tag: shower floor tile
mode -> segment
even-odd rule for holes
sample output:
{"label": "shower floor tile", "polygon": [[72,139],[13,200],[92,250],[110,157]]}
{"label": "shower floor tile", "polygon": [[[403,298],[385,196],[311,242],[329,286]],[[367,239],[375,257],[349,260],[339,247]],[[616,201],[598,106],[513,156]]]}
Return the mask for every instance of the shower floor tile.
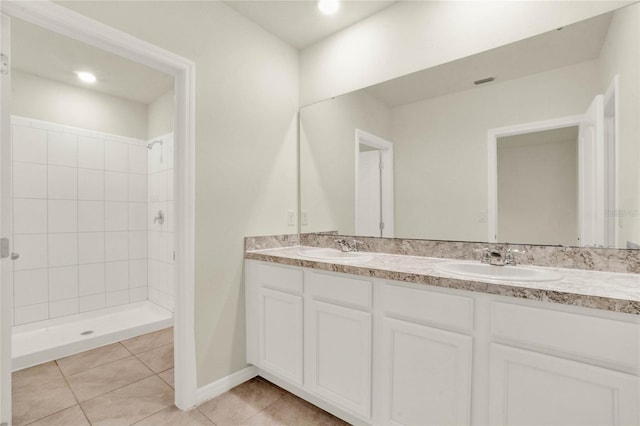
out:
{"label": "shower floor tile", "polygon": [[242,424],[317,425],[346,425],[342,421],[259,377],[248,381],[202,405],[187,412],[179,410],[174,406],[172,343],[173,329],[169,328],[145,335],[19,371],[13,374],[13,426],[28,425],[36,426],[137,425],[205,426],[209,425],[234,426]]}

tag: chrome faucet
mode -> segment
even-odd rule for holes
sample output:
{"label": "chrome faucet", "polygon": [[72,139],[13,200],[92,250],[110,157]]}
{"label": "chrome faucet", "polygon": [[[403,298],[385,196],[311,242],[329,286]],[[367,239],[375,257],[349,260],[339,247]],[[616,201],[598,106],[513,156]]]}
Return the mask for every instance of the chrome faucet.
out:
{"label": "chrome faucet", "polygon": [[484,263],[495,266],[508,266],[506,265],[516,266],[517,263],[514,254],[517,253],[524,253],[523,251],[515,249],[507,249],[503,257],[499,250],[491,249],[484,247],[481,262]]}
{"label": "chrome faucet", "polygon": [[502,258],[502,254],[497,250],[486,247],[483,250],[483,254],[480,262],[491,265],[498,266],[504,266],[504,262]]}
{"label": "chrome faucet", "polygon": [[358,252],[360,247],[362,244],[362,242],[354,239],[355,240],[348,241],[345,239],[336,239],[335,242],[339,247],[342,252]]}

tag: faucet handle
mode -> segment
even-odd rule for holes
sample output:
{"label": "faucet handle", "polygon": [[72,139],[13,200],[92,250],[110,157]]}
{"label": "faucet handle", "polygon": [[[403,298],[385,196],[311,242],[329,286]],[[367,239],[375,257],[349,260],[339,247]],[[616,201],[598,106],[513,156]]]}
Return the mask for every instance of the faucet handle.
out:
{"label": "faucet handle", "polygon": [[491,261],[491,249],[490,251],[489,247],[484,247],[482,250],[482,252],[481,263],[485,263],[489,264]]}
{"label": "faucet handle", "polygon": [[346,252],[350,251],[350,246],[348,242],[345,239],[341,238],[339,239],[335,239],[334,241],[339,247],[341,251]]}
{"label": "faucet handle", "polygon": [[355,239],[354,238],[351,242],[350,246],[353,252],[354,251],[359,251],[359,250],[363,244],[363,242]]}
{"label": "faucet handle", "polygon": [[526,253],[526,251],[512,248],[508,248],[506,253],[504,261],[505,265],[510,265],[515,266],[517,262],[516,261],[514,254],[522,254]]}

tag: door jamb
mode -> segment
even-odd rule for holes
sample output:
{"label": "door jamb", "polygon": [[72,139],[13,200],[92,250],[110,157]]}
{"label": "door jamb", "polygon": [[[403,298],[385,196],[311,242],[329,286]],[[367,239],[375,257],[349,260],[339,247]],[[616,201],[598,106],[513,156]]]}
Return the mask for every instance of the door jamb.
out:
{"label": "door jamb", "polygon": [[174,279],[175,309],[174,317],[175,403],[178,408],[186,410],[195,406],[197,402],[196,395],[197,387],[194,325],[195,259],[195,63],[181,56],[49,1],[27,2],[4,0],[1,5],[3,13],[70,37],[174,76],[175,98],[174,134],[175,140],[174,186],[176,206],[175,211],[175,241],[176,253]]}

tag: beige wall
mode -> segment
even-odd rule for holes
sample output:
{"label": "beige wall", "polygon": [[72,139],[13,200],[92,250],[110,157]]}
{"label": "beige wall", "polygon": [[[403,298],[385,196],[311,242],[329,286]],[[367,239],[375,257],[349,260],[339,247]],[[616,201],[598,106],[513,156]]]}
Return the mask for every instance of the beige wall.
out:
{"label": "beige wall", "polygon": [[300,150],[301,178],[301,211],[307,212],[308,224],[301,227],[302,232],[318,232],[338,230],[343,234],[355,234],[355,128],[360,129],[385,139],[390,138],[390,108],[365,92],[357,92],[304,108],[301,112]]}
{"label": "beige wall", "polygon": [[195,61],[196,69],[196,286],[195,328],[198,385],[203,386],[245,367],[245,338],[243,276],[243,236],[248,235],[295,232],[295,228],[287,226],[287,210],[296,209],[296,114],[298,102],[298,58],[297,51],[241,16],[221,2],[169,2],[159,1],[137,2],[73,2],[62,2],[62,5]]}
{"label": "beige wall", "polygon": [[[578,188],[578,138],[576,129],[574,138],[563,140],[548,136],[541,140],[531,139],[540,133],[513,136],[497,139],[498,213],[498,241],[503,242],[573,246],[579,245],[577,200]],[[565,137],[554,130],[545,133],[555,133],[557,137]]]}
{"label": "beige wall", "polygon": [[117,97],[61,83],[18,70],[12,70],[11,114],[70,126],[147,140],[147,106],[143,104]]}
{"label": "beige wall", "polygon": [[620,75],[619,86],[619,99],[620,117],[618,167],[620,184],[619,193],[619,208],[618,247],[625,247],[627,240],[640,245],[640,102],[640,62],[637,55],[630,55],[629,52],[640,52],[640,3],[618,10],[614,15],[602,50],[599,63],[602,77],[602,94],[605,92],[616,74]]}
{"label": "beige wall", "polygon": [[398,3],[302,50],[300,54],[300,95],[301,105],[305,105],[362,88],[407,74],[497,47],[613,10],[631,1],[407,1]]}
{"label": "beige wall", "polygon": [[152,103],[148,105],[147,136],[147,139],[151,139],[165,135],[173,132],[174,122],[174,91],[170,90],[161,96]]}

